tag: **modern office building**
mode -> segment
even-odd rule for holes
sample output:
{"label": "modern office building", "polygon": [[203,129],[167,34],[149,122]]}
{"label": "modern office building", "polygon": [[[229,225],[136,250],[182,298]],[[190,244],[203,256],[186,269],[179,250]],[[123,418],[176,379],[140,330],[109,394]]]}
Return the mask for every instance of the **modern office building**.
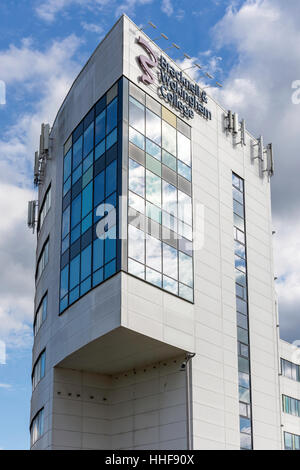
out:
{"label": "modern office building", "polygon": [[[42,126],[40,149],[35,162],[35,181],[38,186],[37,254],[31,413],[31,448],[40,449],[282,449],[285,442],[296,448],[300,417],[281,417],[282,399],[287,411],[297,406],[280,395],[288,395],[289,380],[295,389],[291,396],[299,396],[299,384],[283,377],[279,387],[280,371],[276,301],[274,286],[270,192],[270,177],[272,173],[272,148],[250,134],[236,114],[225,109],[209,96],[124,14],[99,45],[76,79],[60,108],[50,131],[49,126]],[[33,224],[35,203],[31,203],[28,220]],[[282,350],[283,359],[291,360],[287,345]],[[282,422],[290,434],[284,436]]]}

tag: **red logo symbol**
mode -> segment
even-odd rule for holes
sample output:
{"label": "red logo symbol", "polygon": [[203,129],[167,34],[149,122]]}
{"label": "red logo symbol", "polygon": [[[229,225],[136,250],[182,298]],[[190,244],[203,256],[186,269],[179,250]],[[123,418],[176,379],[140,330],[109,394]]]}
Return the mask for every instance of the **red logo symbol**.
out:
{"label": "red logo symbol", "polygon": [[143,75],[139,77],[141,81],[145,84],[150,84],[154,83],[154,77],[152,73],[151,68],[155,67],[158,63],[158,59],[157,56],[148,43],[141,37],[139,37],[137,41],[140,45],[142,45],[148,54],[149,54],[150,58],[144,55],[140,55],[138,58],[141,67],[144,73]]}

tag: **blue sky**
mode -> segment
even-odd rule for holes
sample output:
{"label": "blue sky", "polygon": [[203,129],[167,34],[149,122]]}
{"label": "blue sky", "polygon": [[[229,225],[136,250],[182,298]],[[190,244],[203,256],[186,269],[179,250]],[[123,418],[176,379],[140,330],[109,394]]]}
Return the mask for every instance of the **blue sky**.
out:
{"label": "blue sky", "polygon": [[[290,341],[299,340],[300,284],[299,214],[300,200],[298,177],[300,168],[298,160],[300,117],[300,107],[292,103],[292,83],[300,78],[300,8],[298,0],[283,2],[279,0],[187,0],[46,0],[9,0],[0,3],[0,79],[6,83],[6,104],[0,106],[0,208],[5,216],[0,226],[0,260],[2,268],[0,275],[0,340],[5,342],[7,349],[7,364],[0,364],[0,449],[26,449],[29,445],[28,427],[31,386],[30,380],[32,339],[34,247],[35,238],[26,228],[26,202],[35,197],[32,181],[32,166],[34,151],[38,145],[40,122],[52,122],[59,107],[74,78],[102,38],[124,11],[139,25],[151,21],[186,53],[203,65],[224,85],[222,89],[211,91],[222,104],[239,112],[244,117],[254,135],[264,134],[265,142],[273,140],[276,160],[276,175],[273,180],[272,199],[275,230],[275,267],[280,304],[281,336]],[[178,60],[182,60],[182,52],[171,51],[170,55]],[[159,34],[148,28],[147,32],[153,39]],[[165,45],[162,39],[158,44]]]}

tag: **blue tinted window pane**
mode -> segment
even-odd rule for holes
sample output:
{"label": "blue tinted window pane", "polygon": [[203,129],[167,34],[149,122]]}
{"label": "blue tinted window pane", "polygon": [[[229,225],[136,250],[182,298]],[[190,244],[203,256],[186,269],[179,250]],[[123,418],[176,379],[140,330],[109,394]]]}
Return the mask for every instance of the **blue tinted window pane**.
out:
{"label": "blue tinted window pane", "polygon": [[105,267],[105,279],[106,279],[112,275],[116,272],[116,260],[112,261],[108,264]]}
{"label": "blue tinted window pane", "polygon": [[81,232],[82,234],[91,227],[92,223],[92,212],[90,212],[90,214],[84,218],[81,224]]}
{"label": "blue tinted window pane", "polygon": [[81,253],[81,281],[87,278],[91,273],[91,245],[88,246],[88,247],[84,249]]}
{"label": "blue tinted window pane", "polygon": [[68,249],[69,245],[69,236],[67,236],[62,242],[61,253],[63,253]]}
{"label": "blue tinted window pane", "polygon": [[68,296],[65,297],[65,298],[61,300],[60,305],[60,313],[67,308],[68,304]]}
{"label": "blue tinted window pane", "polygon": [[178,161],[178,173],[188,180],[191,181],[191,168],[179,160]]}
{"label": "blue tinted window pane", "polygon": [[69,232],[70,230],[70,207],[69,205],[65,211],[64,210],[62,221],[62,238],[64,239]]}
{"label": "blue tinted window pane", "polygon": [[79,165],[77,169],[73,172],[72,180],[72,184],[74,184],[78,181],[82,174],[82,165]]}
{"label": "blue tinted window pane", "polygon": [[69,265],[67,265],[61,272],[61,281],[60,294],[60,298],[63,298],[68,292],[68,273]]}
{"label": "blue tinted window pane", "polygon": [[110,195],[110,194],[116,190],[117,184],[117,163],[115,159],[106,169],[106,196]]}
{"label": "blue tinted window pane", "polygon": [[104,263],[104,240],[99,238],[97,238],[93,243],[93,271],[95,271],[102,267]]}
{"label": "blue tinted window pane", "polygon": [[159,146],[150,141],[151,140],[146,139],[146,152],[158,160],[161,160],[161,150]]}
{"label": "blue tinted window pane", "polygon": [[71,244],[75,242],[79,237],[81,232],[80,231],[80,224],[78,225],[72,230],[71,235]]}
{"label": "blue tinted window pane", "polygon": [[80,255],[79,255],[71,261],[70,266],[70,289],[73,289],[79,282],[80,262]]}
{"label": "blue tinted window pane", "polygon": [[65,196],[70,189],[71,187],[71,177],[69,177],[65,183],[63,189],[63,196]]}
{"label": "blue tinted window pane", "polygon": [[93,286],[95,286],[99,284],[103,281],[103,269],[100,269],[94,273],[93,276]]}
{"label": "blue tinted window pane", "polygon": [[[105,202],[106,206],[106,210],[110,211],[113,208],[112,207],[117,208],[116,207],[117,199],[117,194],[115,191],[114,193],[110,195],[110,196],[106,198]],[[113,206],[111,207],[108,206]]]}
{"label": "blue tinted window pane", "polygon": [[73,169],[75,169],[81,161],[82,159],[82,135],[73,146]]}
{"label": "blue tinted window pane", "polygon": [[94,206],[96,206],[101,203],[104,199],[104,172],[101,172],[94,180]]}
{"label": "blue tinted window pane", "polygon": [[83,162],[83,172],[84,172],[92,165],[93,161],[93,152],[90,152],[88,156],[87,156]]}
{"label": "blue tinted window pane", "polygon": [[41,371],[40,376],[42,379],[45,375],[45,352],[44,352],[41,357]]}
{"label": "blue tinted window pane", "polygon": [[83,190],[82,195],[82,217],[85,217],[92,209],[93,189],[93,182],[90,182],[88,186]]}
{"label": "blue tinted window pane", "polygon": [[42,315],[42,320],[43,322],[46,318],[47,314],[47,294],[44,298],[43,302]]}
{"label": "blue tinted window pane", "polygon": [[71,225],[72,229],[74,227],[80,222],[81,218],[81,194],[75,198],[72,203],[71,221]]}
{"label": "blue tinted window pane", "polygon": [[117,124],[117,98],[116,98],[108,105],[107,110],[107,128],[106,132],[108,135],[111,131],[111,130],[115,128]]}
{"label": "blue tinted window pane", "polygon": [[138,132],[134,129],[130,127],[129,130],[129,138],[130,142],[134,143],[135,145],[143,150],[145,149],[145,139],[143,135]]}
{"label": "blue tinted window pane", "polygon": [[64,182],[70,176],[71,172],[71,158],[72,150],[70,149],[64,158]]}
{"label": "blue tinted window pane", "polygon": [[106,110],[105,110],[100,114],[98,115],[96,119],[95,138],[95,145],[96,145],[105,138],[105,126]]}
{"label": "blue tinted window pane", "polygon": [[69,297],[69,303],[71,304],[76,301],[79,297],[79,286],[77,287],[70,292]]}
{"label": "blue tinted window pane", "polygon": [[90,153],[93,148],[94,144],[94,122],[92,122],[89,127],[85,130],[84,135],[84,157]]}
{"label": "blue tinted window pane", "polygon": [[106,141],[106,149],[108,150],[117,140],[117,129],[116,129],[113,131],[107,136]]}
{"label": "blue tinted window pane", "polygon": [[105,139],[100,143],[99,144],[95,149],[95,160],[96,160],[102,156],[104,154],[105,150]]}
{"label": "blue tinted window pane", "polygon": [[91,276],[81,283],[80,288],[80,295],[83,295],[91,289]]}
{"label": "blue tinted window pane", "polygon": [[116,257],[116,227],[112,227],[106,234],[107,238],[105,240],[105,263],[109,262],[110,261],[114,258]]}

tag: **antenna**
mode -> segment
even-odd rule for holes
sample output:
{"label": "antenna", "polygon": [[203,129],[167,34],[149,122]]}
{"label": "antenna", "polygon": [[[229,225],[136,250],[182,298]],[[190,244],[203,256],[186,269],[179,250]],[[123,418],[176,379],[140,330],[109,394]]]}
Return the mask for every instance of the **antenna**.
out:
{"label": "antenna", "polygon": [[144,25],[141,29],[140,27],[140,31],[146,30],[147,28],[151,27],[155,29],[157,29],[157,26],[155,25],[150,21],[148,21],[148,25],[144,27]]}
{"label": "antenna", "polygon": [[38,179],[39,175],[39,153],[37,150],[35,153],[34,171],[34,180]]}
{"label": "antenna", "polygon": [[50,129],[50,125],[48,124],[42,124],[43,143],[44,151],[49,151],[49,141]]}
{"label": "antenna", "polygon": [[41,130],[40,139],[39,154],[42,155],[43,155],[44,151],[44,147],[43,134],[43,125],[42,123]]}
{"label": "antenna", "polygon": [[184,69],[181,70],[184,71],[194,68],[195,67],[197,67],[199,70],[202,69],[202,66],[197,63],[193,64],[193,65],[188,67]]}
{"label": "antenna", "polygon": [[263,161],[263,156],[264,152],[263,145],[263,137],[261,136],[257,139],[257,143],[252,145],[253,147],[258,146],[258,156],[253,158],[253,160],[258,159],[262,161]]}
{"label": "antenna", "polygon": [[228,112],[226,116],[227,122],[227,126],[226,128],[230,133],[233,129],[233,115],[231,110],[228,110]]}
{"label": "antenna", "polygon": [[267,156],[267,166],[264,172],[268,172],[269,177],[274,175],[274,167],[273,152],[273,148],[272,143],[269,143],[267,146],[266,152]]}
{"label": "antenna", "polygon": [[158,35],[158,37],[153,39],[153,41],[157,41],[159,39],[163,38],[167,40],[170,39],[163,33],[161,33],[159,37]]}
{"label": "antenna", "polygon": [[36,221],[36,208],[38,204],[38,202],[34,200],[28,202],[28,213],[27,222],[28,228],[32,228],[34,233]]}
{"label": "antenna", "polygon": [[242,119],[241,124],[241,144],[245,146],[246,144],[245,138],[246,136],[246,130],[245,119]]}
{"label": "antenna", "polygon": [[232,130],[233,128],[233,133],[236,134],[238,133],[239,127],[238,115],[239,114],[235,113],[233,115],[233,125]]}
{"label": "antenna", "polygon": [[172,43],[172,45],[165,49],[164,48],[164,52],[170,49],[175,48],[178,50],[180,49],[180,46],[176,45],[178,44]]}

